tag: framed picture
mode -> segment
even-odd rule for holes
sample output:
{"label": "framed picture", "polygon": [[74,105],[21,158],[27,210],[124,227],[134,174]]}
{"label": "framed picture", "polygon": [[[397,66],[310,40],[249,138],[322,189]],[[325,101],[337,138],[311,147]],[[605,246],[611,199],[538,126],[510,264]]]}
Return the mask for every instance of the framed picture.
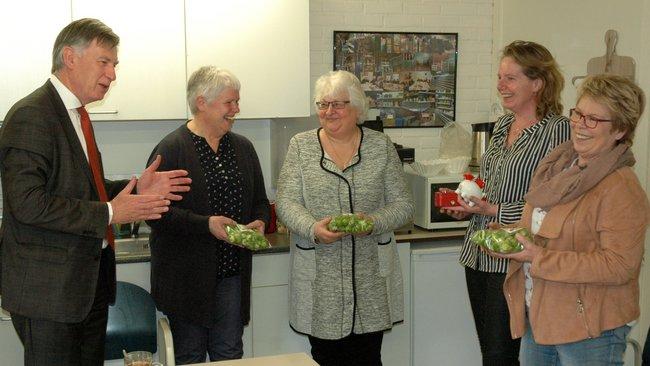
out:
{"label": "framed picture", "polygon": [[359,79],[369,99],[371,109],[377,110],[385,128],[402,127],[442,127],[447,123],[455,120],[458,41],[458,33],[422,33],[334,31],[333,42],[334,70],[344,70],[354,73]]}

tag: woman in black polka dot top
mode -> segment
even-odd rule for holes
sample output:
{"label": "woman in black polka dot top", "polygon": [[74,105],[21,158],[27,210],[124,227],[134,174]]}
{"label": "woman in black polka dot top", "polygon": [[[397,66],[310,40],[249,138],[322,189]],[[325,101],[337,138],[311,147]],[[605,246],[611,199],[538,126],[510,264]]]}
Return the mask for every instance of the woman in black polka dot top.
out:
{"label": "woman in black polka dot top", "polygon": [[186,169],[192,179],[192,187],[182,200],[172,203],[169,210],[158,222],[151,222],[151,289],[158,309],[168,316],[174,341],[176,364],[203,363],[208,353],[210,361],[241,358],[243,354],[242,334],[244,325],[249,322],[251,265],[251,251],[228,244],[224,226],[239,223],[263,233],[271,214],[259,161],[251,141],[231,131],[238,110],[240,82],[231,72],[206,65],[197,70],[188,80],[187,99],[193,118],[164,138],[152,152],[149,163],[158,155],[162,155],[164,166],[160,170]]}

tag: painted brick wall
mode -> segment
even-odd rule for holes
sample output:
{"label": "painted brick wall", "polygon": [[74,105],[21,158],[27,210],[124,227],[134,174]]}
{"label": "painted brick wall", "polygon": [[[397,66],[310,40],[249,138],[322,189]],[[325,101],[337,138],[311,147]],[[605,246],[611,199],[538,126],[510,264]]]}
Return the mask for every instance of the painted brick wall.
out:
{"label": "painted brick wall", "polygon": [[[459,43],[456,118],[469,130],[467,124],[487,121],[490,115],[492,80],[492,64],[496,56],[492,55],[493,27],[493,1],[487,0],[426,1],[421,0],[389,1],[360,1],[310,0],[310,41],[311,79],[312,85],[319,76],[332,69],[333,56],[332,52],[333,30],[373,31],[453,32],[459,34]],[[441,128],[409,128],[407,129],[387,129],[386,133],[396,142],[416,149],[416,159],[421,160],[433,159],[438,155]]]}

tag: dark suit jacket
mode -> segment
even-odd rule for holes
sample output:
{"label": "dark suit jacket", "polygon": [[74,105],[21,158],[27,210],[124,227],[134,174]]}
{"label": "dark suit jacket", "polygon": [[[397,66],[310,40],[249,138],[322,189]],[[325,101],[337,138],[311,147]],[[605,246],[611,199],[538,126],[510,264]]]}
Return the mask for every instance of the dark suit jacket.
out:
{"label": "dark suit jacket", "polygon": [[[15,104],[7,114],[0,135],[0,169],[4,200],[4,214],[0,237],[2,249],[1,265],[2,269],[1,285],[2,305],[7,311],[28,317],[63,322],[78,322],[85,318],[93,303],[98,276],[101,245],[108,221],[108,205],[100,202],[89,165],[64,104],[49,79],[44,85]],[[125,181],[105,181],[109,199],[113,197],[126,185]],[[114,299],[115,276],[114,253],[110,252],[110,264],[111,299]]]}
{"label": "dark suit jacket", "polygon": [[[216,287],[217,283],[216,252],[216,240],[209,230],[208,220],[211,215],[211,210],[205,176],[188,129],[185,124],[164,138],[152,152],[149,162],[150,164],[158,153],[162,156],[161,170],[186,169],[192,179],[192,189],[185,193],[181,201],[173,201],[168,212],[159,220],[148,222],[152,229],[150,238],[151,258],[151,290],[158,309],[167,314],[171,314],[198,325],[209,327],[214,325],[217,320],[215,311],[217,302]],[[242,223],[246,224],[257,219],[263,220],[268,227],[270,210],[259,160],[251,142],[243,136],[230,132],[231,141],[234,148],[238,166],[243,175],[242,214]],[[251,271],[252,256],[249,250],[239,248],[240,260],[241,290],[241,319],[244,324],[249,322]]]}

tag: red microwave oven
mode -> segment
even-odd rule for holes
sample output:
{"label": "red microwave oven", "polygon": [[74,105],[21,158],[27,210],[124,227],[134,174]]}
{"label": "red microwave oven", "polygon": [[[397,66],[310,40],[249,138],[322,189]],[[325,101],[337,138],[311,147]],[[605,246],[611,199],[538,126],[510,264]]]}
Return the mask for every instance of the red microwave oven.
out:
{"label": "red microwave oven", "polygon": [[428,177],[408,172],[405,172],[407,181],[411,188],[415,203],[414,224],[425,229],[455,229],[467,227],[469,222],[468,220],[457,220],[450,216],[440,212],[440,208],[436,207],[435,202],[435,194],[441,188],[447,188],[453,190],[457,188],[460,182],[464,179],[462,174],[452,175],[440,175]]}

